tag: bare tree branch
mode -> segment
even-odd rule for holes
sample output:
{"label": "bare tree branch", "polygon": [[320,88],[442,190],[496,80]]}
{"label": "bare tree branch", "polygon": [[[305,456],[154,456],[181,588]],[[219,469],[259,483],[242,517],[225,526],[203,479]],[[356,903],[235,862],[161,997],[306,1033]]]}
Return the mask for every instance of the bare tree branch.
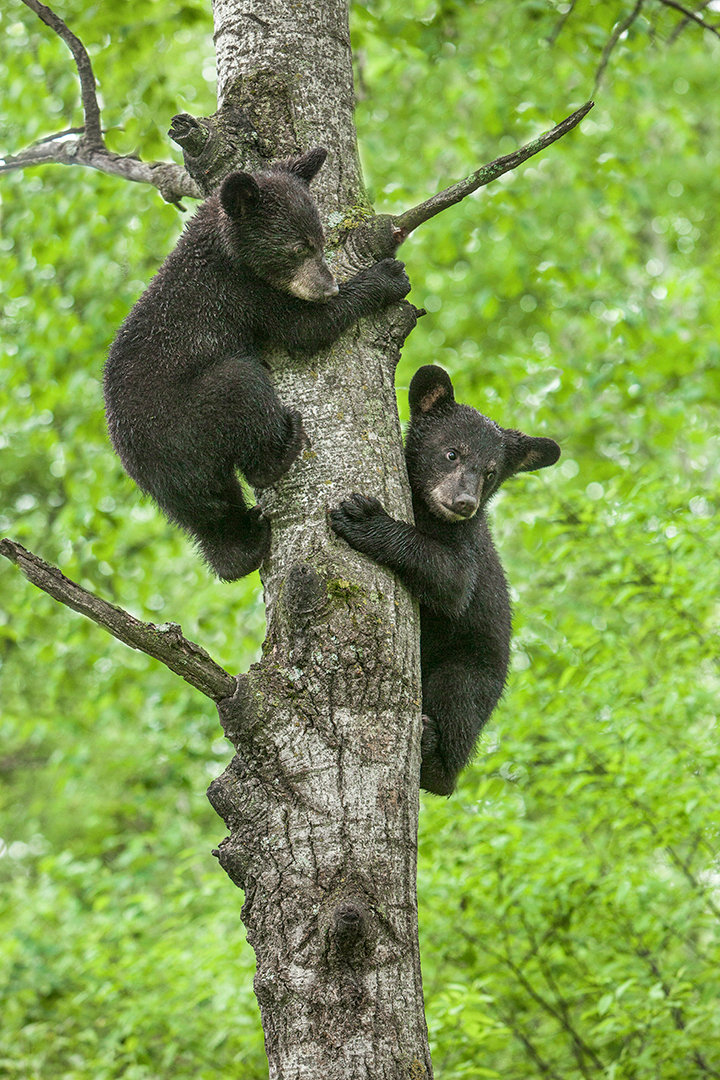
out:
{"label": "bare tree branch", "polygon": [[57,569],[12,540],[5,538],[0,541],[0,554],[16,564],[29,581],[61,603],[86,616],[124,643],[155,658],[214,701],[219,701],[232,695],[237,688],[237,680],[216,663],[203,649],[183,636],[179,625],[171,623],[160,625],[142,622],[123,610],[96,596],[68,578]]}
{"label": "bare tree branch", "polygon": [[71,127],[55,133],[48,135],[36,140],[36,143],[32,144],[34,146],[39,145],[77,134],[82,134],[85,128],[81,127]]}
{"label": "bare tree branch", "polygon": [[720,37],[720,30],[716,27],[708,23],[703,19],[694,11],[675,0],[659,0],[660,3],[683,14],[686,20],[692,20],[704,29]]}
{"label": "bare tree branch", "polygon": [[147,183],[157,188],[165,200],[179,206],[181,197],[202,198],[201,190],[183,167],[171,162],[144,162],[135,157],[119,155],[109,151],[104,141],[100,118],[100,111],[95,90],[95,79],[88,53],[82,43],[53,11],[38,0],[22,0],[26,5],[68,45],[75,59],[80,81],[85,124],[83,128],[72,128],[47,136],[16,154],[0,159],[0,173],[46,164],[82,165],[134,182]]}
{"label": "bare tree branch", "polygon": [[182,166],[171,162],[145,162],[135,157],[119,155],[104,148],[88,148],[81,137],[72,139],[69,132],[46,137],[17,154],[0,159],[0,173],[46,164],[81,165],[133,182],[146,183],[157,188],[166,201],[178,205],[181,197],[202,198],[201,190]]}
{"label": "bare tree branch", "polygon": [[622,36],[630,27],[638,17],[644,4],[644,0],[637,0],[634,7],[627,17],[616,24],[609,39],[604,46],[600,62],[596,71],[593,93],[596,93],[608,64],[611,55],[615,47]]}
{"label": "bare tree branch", "polygon": [[417,227],[449,207],[457,203],[480,187],[488,184],[501,175],[515,168],[525,161],[550,145],[575,127],[593,107],[594,102],[589,101],[559,124],[513,153],[500,157],[485,165],[469,176],[392,219],[394,237],[399,244]]}
{"label": "bare tree branch", "polygon": [[76,64],[81,86],[81,94],[85,121],[84,130],[84,139],[88,146],[99,147],[104,146],[100,122],[100,110],[96,95],[94,74],[89,56],[83,44],[69,29],[62,19],[39,0],[23,0],[26,6],[36,13],[41,20],[61,37],[71,51]]}

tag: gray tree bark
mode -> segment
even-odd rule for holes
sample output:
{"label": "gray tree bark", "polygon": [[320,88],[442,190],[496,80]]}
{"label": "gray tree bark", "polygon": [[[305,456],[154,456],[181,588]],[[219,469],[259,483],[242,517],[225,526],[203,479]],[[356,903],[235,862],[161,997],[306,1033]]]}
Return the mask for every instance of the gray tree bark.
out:
{"label": "gray tree bark", "polygon": [[[257,958],[256,992],[261,1008],[271,1078],[337,1080],[419,1080],[432,1075],[423,1006],[415,894],[420,726],[419,630],[416,606],[394,577],[345,546],[327,528],[326,511],[356,489],[380,497],[391,513],[412,520],[394,389],[394,374],[400,347],[416,320],[413,307],[404,302],[351,330],[330,350],[301,363],[282,356],[273,357],[274,380],[282,400],[302,413],[310,445],[282,482],[261,497],[272,524],[272,551],[263,572],[268,625],[263,660],[239,681],[237,693],[219,705],[223,727],[238,753],[224,774],[212,784],[208,796],[231,830],[217,852],[222,866],[245,892],[244,918]],[[235,165],[248,166],[321,144],[331,151],[313,187],[335,247],[335,271],[341,278],[394,250],[388,231],[366,229],[349,244],[340,242],[370,213],[360,175],[353,119],[354,96],[346,0],[303,0],[290,6],[280,0],[214,0],[219,108],[196,143],[202,162],[186,154],[187,171],[208,188]],[[186,117],[183,137],[196,126]]]}

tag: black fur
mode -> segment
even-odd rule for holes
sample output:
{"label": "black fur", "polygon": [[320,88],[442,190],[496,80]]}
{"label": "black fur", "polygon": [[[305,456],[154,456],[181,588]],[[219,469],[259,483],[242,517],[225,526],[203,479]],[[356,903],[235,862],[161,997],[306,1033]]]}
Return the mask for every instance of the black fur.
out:
{"label": "black fur", "polygon": [[193,536],[207,562],[224,580],[234,580],[258,567],[269,549],[269,525],[256,508],[248,509],[235,470],[257,488],[271,485],[286,472],[302,448],[304,437],[300,414],[281,406],[261,359],[265,347],[276,346],[312,353],[330,344],[357,319],[405,296],[410,286],[401,263],[388,258],[364,270],[338,288],[323,257],[323,228],[308,185],[327,156],[319,147],[257,175],[233,172],[198,210],[172,252],[124,322],[110,350],[105,370],[105,395],[109,434],[126,470],[172,520]]}
{"label": "black fur", "polygon": [[430,364],[417,370],[410,387],[411,419],[406,444],[406,460],[413,499],[415,526],[391,519],[377,499],[355,494],[330,513],[331,527],[353,547],[393,570],[420,601],[423,725],[421,787],[438,795],[451,795],[458,775],[472,757],[479,732],[502,695],[508,667],[511,630],[510,604],[505,577],[487,523],[485,507],[502,483],[514,473],[547,467],[557,461],[561,448],[551,439],[529,437],[517,431],[502,428],[471,407],[455,403],[451,381],[443,370]]}

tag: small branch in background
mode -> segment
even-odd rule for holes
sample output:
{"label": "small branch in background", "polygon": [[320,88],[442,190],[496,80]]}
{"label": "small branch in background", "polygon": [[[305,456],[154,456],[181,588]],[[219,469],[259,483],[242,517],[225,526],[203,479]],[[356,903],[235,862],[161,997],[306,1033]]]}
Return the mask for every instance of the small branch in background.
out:
{"label": "small branch in background", "polygon": [[[668,43],[673,44],[692,20],[687,14],[684,18],[682,18],[668,38]],[[694,14],[697,16],[708,7],[712,0],[703,0],[694,10]]]}
{"label": "small branch in background", "polygon": [[88,53],[80,40],[54,12],[39,0],[22,0],[28,7],[67,44],[74,57],[80,81],[85,126],[71,128],[45,137],[15,155],[8,155],[0,160],[0,173],[46,164],[82,165],[135,182],[146,183],[157,188],[165,200],[183,209],[180,201],[181,197],[202,198],[202,192],[183,167],[171,162],[144,162],[135,157],[119,155],[109,151],[104,141],[99,107],[95,87],[95,79]]}
{"label": "small branch in background", "polygon": [[594,105],[594,101],[589,101],[560,123],[531,142],[512,153],[499,158],[483,166],[474,173],[423,202],[392,219],[393,231],[396,240],[399,244],[417,227],[449,207],[457,203],[480,187],[488,184],[501,175],[515,168],[563,136],[577,125]]}
{"label": "small branch in background", "polygon": [[[695,11],[674,0],[657,0],[663,5],[679,12],[684,16],[683,25],[686,20],[693,21],[704,29],[714,34],[715,36],[720,37],[720,29],[717,27],[707,22]],[[709,5],[705,4],[699,10]]]}
{"label": "small branch in background", "polygon": [[85,589],[63,575],[59,569],[49,564],[14,541],[6,538],[0,541],[0,554],[16,564],[28,580],[59,602],[86,616],[124,643],[155,658],[211,699],[217,701],[232,696],[237,686],[237,680],[216,663],[202,648],[183,636],[179,625],[171,623],[159,625],[143,622]]}
{"label": "small branch in background", "polygon": [[593,93],[596,93],[608,64],[611,55],[622,35],[627,32],[630,27],[638,17],[644,4],[644,0],[637,0],[633,9],[625,18],[616,24],[609,39],[604,46],[600,62],[596,71]]}
{"label": "small branch in background", "polygon": [[562,30],[566,22],[574,10],[577,0],[571,0],[566,11],[557,22],[555,27],[547,39],[548,45],[552,46],[554,44]]}

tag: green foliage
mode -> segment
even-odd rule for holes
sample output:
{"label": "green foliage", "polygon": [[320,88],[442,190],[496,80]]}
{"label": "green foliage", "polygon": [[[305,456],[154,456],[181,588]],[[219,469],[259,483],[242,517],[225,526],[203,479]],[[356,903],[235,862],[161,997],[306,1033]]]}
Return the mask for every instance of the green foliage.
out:
{"label": "green foliage", "polygon": [[[718,44],[695,26],[670,41],[677,15],[651,4],[614,51],[590,116],[566,140],[420,229],[404,248],[417,303],[429,311],[409,341],[397,379],[402,410],[411,373],[422,363],[440,362],[452,373],[459,395],[502,423],[559,439],[564,455],[552,471],[517,478],[496,503],[495,528],[515,597],[514,664],[506,695],[482,741],[481,752],[451,801],[422,800],[419,899],[428,1018],[438,1076],[634,1080],[712,1075],[719,1073],[717,835],[717,551],[710,525],[718,504],[719,286],[720,123],[715,109]],[[0,1074],[30,1080],[267,1075],[239,899],[208,853],[224,832],[202,793],[230,756],[211,706],[164,669],[35,591],[8,565],[1,567]],[[83,170],[50,167],[2,177],[4,259],[0,527],[90,587],[148,620],[175,620],[230,670],[246,669],[260,647],[263,617],[257,578],[220,588],[124,475],[106,442],[101,405],[101,362],[114,330],[179,232],[182,217],[153,191]],[[400,210],[549,127],[590,95],[603,46],[628,4],[585,2],[560,25],[567,3],[377,0],[354,7],[359,139],[377,210]],[[212,112],[213,65],[207,4],[130,0],[120,10],[74,0],[61,11],[89,48],[100,81],[112,148],[160,158],[173,153],[163,132],[176,111]],[[16,0],[0,16],[5,79],[3,152],[80,121],[77,86],[66,48]]]}

